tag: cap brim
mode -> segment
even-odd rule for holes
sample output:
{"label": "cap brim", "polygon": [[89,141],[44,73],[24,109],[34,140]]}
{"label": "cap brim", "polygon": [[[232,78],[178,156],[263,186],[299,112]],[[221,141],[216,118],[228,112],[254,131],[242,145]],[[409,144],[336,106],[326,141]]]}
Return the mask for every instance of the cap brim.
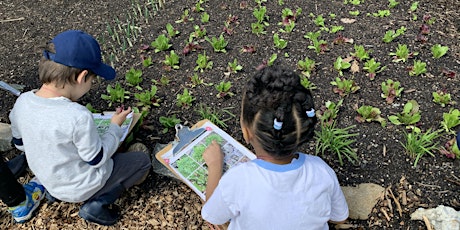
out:
{"label": "cap brim", "polygon": [[90,70],[92,71],[99,76],[102,77],[107,80],[112,80],[116,77],[116,73],[114,69],[110,66],[103,63],[102,63],[96,68]]}

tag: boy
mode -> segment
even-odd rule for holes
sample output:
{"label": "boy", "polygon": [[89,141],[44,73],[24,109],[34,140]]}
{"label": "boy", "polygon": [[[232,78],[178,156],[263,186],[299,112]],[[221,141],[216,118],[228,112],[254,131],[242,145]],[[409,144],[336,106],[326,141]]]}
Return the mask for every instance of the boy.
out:
{"label": "boy", "polygon": [[81,105],[75,102],[90,90],[93,80],[97,75],[107,80],[115,79],[115,70],[102,62],[100,46],[94,38],[82,31],[70,30],[59,34],[51,41],[45,49],[39,64],[39,77],[42,84],[40,89],[24,93],[18,98],[10,114],[10,118],[14,145],[25,152],[29,167],[49,193],[53,197],[66,202],[85,202],[79,212],[80,217],[92,222],[104,225],[114,225],[119,217],[118,208],[113,204],[123,191],[144,179],[151,166],[149,156],[142,152],[134,152],[127,154],[115,153],[118,147],[122,133],[120,126],[131,111],[131,107],[126,110],[118,108],[112,119],[107,133],[102,136],[98,134],[91,112]]}

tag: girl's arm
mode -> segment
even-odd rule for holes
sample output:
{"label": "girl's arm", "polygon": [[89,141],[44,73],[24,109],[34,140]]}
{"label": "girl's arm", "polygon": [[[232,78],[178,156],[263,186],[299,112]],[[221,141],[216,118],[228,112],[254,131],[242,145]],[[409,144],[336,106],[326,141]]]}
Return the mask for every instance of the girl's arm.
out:
{"label": "girl's arm", "polygon": [[212,142],[207,148],[203,154],[203,158],[205,161],[208,167],[208,179],[206,189],[206,201],[209,200],[209,199],[217,186],[222,175],[223,167],[223,162],[224,156],[221,150],[220,146],[216,141],[212,141]]}

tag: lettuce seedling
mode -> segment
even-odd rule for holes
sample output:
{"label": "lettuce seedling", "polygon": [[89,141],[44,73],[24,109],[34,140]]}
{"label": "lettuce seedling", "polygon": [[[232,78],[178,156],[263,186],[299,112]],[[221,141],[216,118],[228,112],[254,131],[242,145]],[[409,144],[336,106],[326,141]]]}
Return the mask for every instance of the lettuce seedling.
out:
{"label": "lettuce seedling", "polygon": [[243,68],[244,67],[239,64],[238,63],[237,59],[236,58],[232,61],[234,62],[228,62],[228,65],[227,70],[231,73],[237,73],[237,72],[242,70]]}
{"label": "lettuce seedling", "polygon": [[426,63],[421,61],[422,60],[414,60],[414,63],[412,67],[410,67],[409,71],[409,75],[412,76],[418,76],[422,74],[427,72],[426,65]]}
{"label": "lettuce seedling", "polygon": [[386,125],[386,120],[380,116],[382,114],[381,113],[380,109],[371,106],[365,105],[363,105],[356,110],[358,113],[360,115],[355,118],[358,122],[362,123],[365,122],[370,122],[375,121],[380,123],[382,127],[385,127]]}
{"label": "lettuce seedling", "polygon": [[180,119],[176,118],[176,115],[172,115],[171,117],[160,116],[159,120],[160,124],[162,124],[164,128],[162,131],[162,133],[167,133],[170,128],[174,128],[177,123],[178,125],[181,121]]}
{"label": "lettuce seedling", "polygon": [[396,50],[396,52],[392,52],[388,54],[394,56],[393,62],[401,62],[399,61],[405,62],[410,58],[412,58],[417,55],[418,55],[418,52],[415,52],[411,53],[405,44],[398,44],[398,46]]}
{"label": "lettuce seedling", "polygon": [[188,9],[185,9],[181,17],[181,19],[175,21],[175,23],[186,23],[190,21],[193,21],[194,19],[194,18],[190,16],[190,13]]}
{"label": "lettuce seedling", "polygon": [[227,96],[231,97],[231,96],[235,95],[230,91],[231,86],[232,88],[232,83],[230,81],[226,82],[223,81],[214,87],[218,90],[217,98],[223,98]]}
{"label": "lettuce seedling", "polygon": [[[128,84],[132,86],[134,86],[139,89],[140,88],[139,85],[142,81],[143,80],[142,75],[142,70],[138,69],[140,70],[134,69],[132,66],[129,71],[125,74],[125,78]],[[140,90],[142,90],[141,88]]]}
{"label": "lettuce seedling", "polygon": [[321,107],[319,112],[316,114],[321,122],[321,124],[330,125],[332,125],[335,119],[337,118],[339,110],[342,105],[343,101],[343,98],[336,103],[329,101],[325,102],[325,105]]}
{"label": "lettuce seedling", "polygon": [[372,13],[372,16],[377,17],[382,17],[380,18],[386,17],[391,15],[390,11],[388,10],[378,10],[378,12],[376,13]]}
{"label": "lettuce seedling", "polygon": [[300,76],[299,76],[301,80],[301,85],[305,88],[311,90],[317,89],[316,85],[310,81],[309,77],[308,77],[304,75]]}
{"label": "lettuce seedling", "polygon": [[449,49],[448,46],[443,46],[439,44],[434,44],[436,45],[432,46],[431,51],[433,55],[433,57],[437,59],[443,56],[447,53],[448,49]]}
{"label": "lettuce seedling", "polygon": [[336,86],[333,90],[334,93],[338,93],[341,97],[344,97],[350,94],[351,93],[355,93],[358,89],[359,91],[360,87],[356,85],[355,81],[351,79],[348,79],[336,77],[335,81],[333,81],[329,84]]}
{"label": "lettuce seedling", "polygon": [[434,102],[444,107],[448,104],[454,104],[454,103],[451,98],[451,94],[449,93],[444,92],[439,90],[440,91],[434,92],[432,94],[433,98],[433,102]]}
{"label": "lettuce seedling", "polygon": [[460,124],[460,111],[457,109],[450,109],[449,113],[443,113],[443,121],[441,121],[441,125],[445,132],[456,135],[456,131],[452,129]]}
{"label": "lettuce seedling", "polygon": [[171,50],[169,55],[166,55],[164,60],[163,63],[171,68],[175,69],[179,69],[179,62],[180,58],[179,57],[174,51],[175,50]]}
{"label": "lettuce seedling", "polygon": [[157,87],[154,85],[152,85],[150,91],[146,91],[141,93],[135,93],[134,96],[138,101],[137,106],[142,106],[144,111],[149,109],[151,105],[158,107],[161,100],[156,96],[157,91]]}
{"label": "lettuce seedling", "polygon": [[169,49],[169,48],[173,45],[168,42],[170,42],[169,38],[165,35],[164,34],[160,34],[151,44],[151,46],[155,47],[155,53],[157,53],[161,51],[165,51]]}
{"label": "lettuce seedling", "polygon": [[172,38],[173,37],[180,34],[180,32],[173,27],[169,22],[166,26],[166,29],[169,36],[170,37]]}
{"label": "lettuce seedling", "polygon": [[445,146],[440,148],[440,153],[444,155],[448,158],[455,159],[459,159],[460,157],[460,151],[457,143],[456,138],[453,138],[446,142]]}
{"label": "lettuce seedling", "polygon": [[226,53],[226,49],[225,49],[228,44],[228,43],[225,39],[222,34],[218,37],[220,38],[212,37],[210,40],[206,35],[205,40],[207,41],[211,44],[215,52],[219,52]]}
{"label": "lettuce seedling", "polygon": [[202,23],[206,23],[209,22],[210,16],[207,12],[203,12],[201,15],[201,21]]}
{"label": "lettuce seedling", "polygon": [[343,70],[349,69],[351,66],[350,62],[344,60],[339,56],[334,63],[334,69],[338,71],[340,76],[343,76]]}
{"label": "lettuce seedling", "polygon": [[370,80],[374,80],[377,73],[379,73],[386,69],[386,66],[381,67],[381,63],[380,62],[376,62],[374,58],[372,58],[364,63],[363,71],[364,70],[368,72],[366,75],[369,77]]}
{"label": "lettuce seedling", "polygon": [[267,21],[269,20],[268,14],[267,16],[266,14],[267,10],[265,6],[260,6],[258,9],[254,9],[253,14],[253,16],[257,19],[257,23],[262,24],[265,26],[267,26],[269,25]]}
{"label": "lettuce seedling", "polygon": [[394,8],[398,5],[400,5],[398,4],[400,3],[395,0],[389,0],[388,8],[389,7],[390,8]]}
{"label": "lettuce seedling", "polygon": [[304,60],[299,60],[297,64],[297,68],[301,70],[303,75],[309,77],[314,70],[316,65],[314,60],[310,59],[307,57],[306,56]]}
{"label": "lettuce seedling", "polygon": [[203,54],[198,54],[198,57],[196,61],[197,66],[193,69],[196,71],[200,70],[200,72],[202,72],[206,69],[212,69],[213,63],[213,62],[209,60],[209,56],[206,55],[206,51],[205,50]]}
{"label": "lettuce seedling", "polygon": [[111,104],[115,102],[123,103],[125,99],[129,99],[130,97],[130,92],[125,90],[118,81],[113,89],[111,85],[107,85],[107,89],[108,95],[104,94],[101,95],[101,98],[105,100],[110,100],[109,107],[113,105]]}
{"label": "lettuce seedling", "polygon": [[194,100],[195,102],[195,99],[188,90],[187,88],[184,88],[184,90],[182,94],[177,94],[176,100],[177,98],[176,105],[179,107],[185,108],[189,108],[191,105]]}
{"label": "lettuce seedling", "polygon": [[149,57],[147,58],[143,58],[142,60],[142,64],[144,67],[148,67],[152,65],[153,64],[152,59],[153,58]]}
{"label": "lettuce seedling", "polygon": [[382,92],[381,97],[386,99],[387,104],[392,104],[397,96],[398,97],[399,97],[404,89],[402,86],[400,89],[400,83],[401,82],[397,81],[396,82],[391,79],[387,79],[387,81],[381,83],[381,88]]}
{"label": "lettuce seedling", "polygon": [[275,47],[279,49],[283,49],[286,48],[288,42],[284,39],[279,38],[279,36],[276,32],[273,36],[273,40]]}
{"label": "lettuce seedling", "polygon": [[290,33],[294,29],[296,20],[298,15],[300,15],[300,14],[302,10],[301,8],[298,8],[294,14],[291,9],[287,8],[284,8],[282,11],[282,21],[277,25],[283,25],[284,27],[284,29],[280,29],[280,32],[286,33]]}
{"label": "lettuce seedling", "polygon": [[327,49],[327,42],[324,40],[318,40],[318,38],[321,34],[321,31],[316,31],[318,32],[308,32],[305,36],[304,34],[304,38],[306,38],[312,41],[313,45],[310,45],[306,48],[315,50],[316,53],[324,53]]}
{"label": "lettuce seedling", "polygon": [[403,35],[405,33],[406,29],[404,26],[401,26],[400,28],[395,31],[394,30],[390,30],[386,31],[386,32],[382,40],[386,43],[388,43],[392,41],[401,35]]}
{"label": "lettuce seedling", "polygon": [[365,50],[364,46],[360,45],[354,45],[354,49],[355,51],[354,53],[350,53],[351,55],[361,61],[364,61],[370,58],[369,53],[373,52],[371,50],[367,51]]}
{"label": "lettuce seedling", "polygon": [[395,124],[396,125],[406,125],[406,128],[411,129],[412,129],[416,132],[420,132],[420,129],[414,126],[417,122],[419,122],[421,118],[421,114],[419,110],[419,106],[417,102],[414,100],[409,100],[405,105],[402,112],[395,115],[392,115],[388,117],[391,123]]}

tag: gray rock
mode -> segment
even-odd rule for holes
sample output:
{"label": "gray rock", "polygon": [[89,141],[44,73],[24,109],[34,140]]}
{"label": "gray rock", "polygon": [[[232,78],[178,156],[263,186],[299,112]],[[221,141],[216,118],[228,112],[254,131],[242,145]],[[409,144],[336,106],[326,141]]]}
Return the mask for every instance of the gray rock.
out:
{"label": "gray rock", "polygon": [[11,144],[12,136],[11,128],[9,124],[4,123],[0,123],[0,152],[3,152],[11,150],[13,148]]}
{"label": "gray rock", "polygon": [[434,229],[439,230],[447,230],[460,229],[460,211],[456,211],[454,208],[446,206],[440,205],[438,207],[429,209],[419,208],[415,212],[411,214],[411,220],[423,220],[423,216],[427,217]]}
{"label": "gray rock", "polygon": [[347,201],[349,209],[349,218],[352,219],[366,220],[371,212],[373,208],[377,203],[385,189],[381,186],[376,184],[370,183],[363,183],[355,187],[345,186],[341,187]]}

